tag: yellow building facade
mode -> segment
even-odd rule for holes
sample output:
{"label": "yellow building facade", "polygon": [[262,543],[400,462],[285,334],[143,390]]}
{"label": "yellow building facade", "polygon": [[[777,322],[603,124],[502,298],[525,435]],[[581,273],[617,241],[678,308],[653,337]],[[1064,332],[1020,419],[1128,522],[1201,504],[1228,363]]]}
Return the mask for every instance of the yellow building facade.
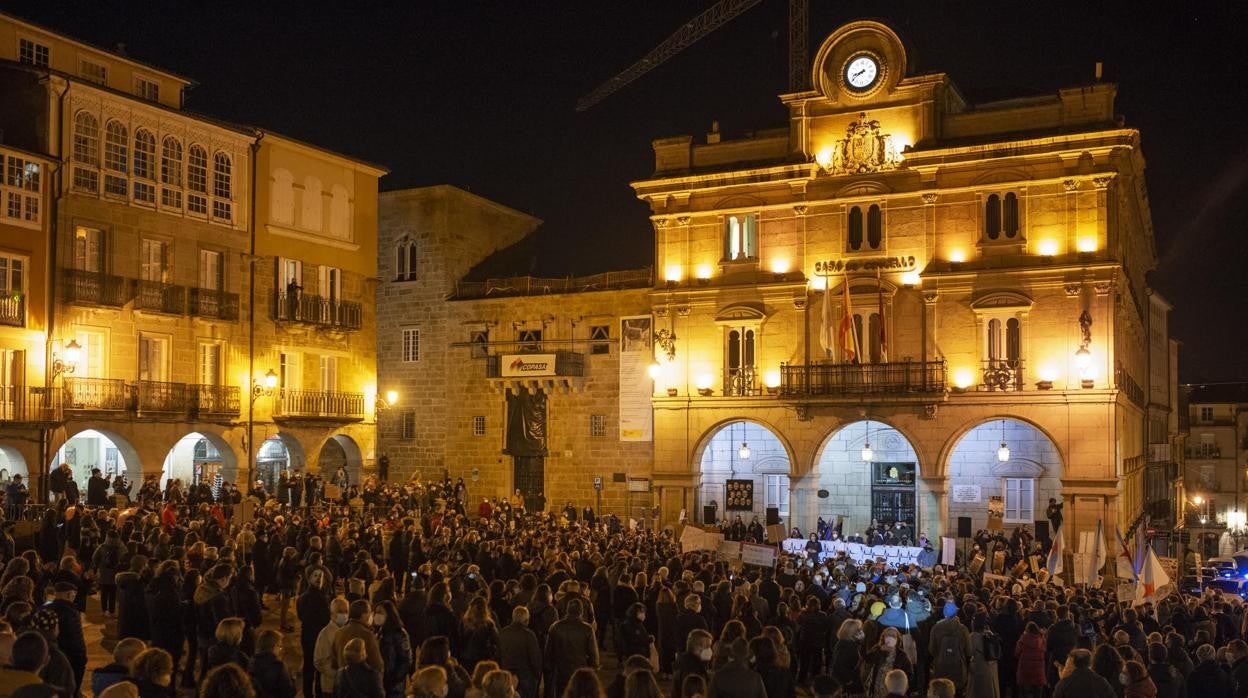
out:
{"label": "yellow building facade", "polygon": [[[377,180],[383,170],[249,126],[226,123],[181,109],[189,79],[15,18],[0,14],[0,88],[5,92],[1,149],[24,149],[40,167],[44,201],[36,220],[20,221],[25,234],[12,237],[0,219],[5,249],[21,255],[34,270],[21,279],[25,301],[19,329],[31,347],[5,343],[6,366],[25,365],[25,374],[0,373],[0,386],[26,406],[0,412],[0,437],[8,471],[40,476],[54,463],[69,462],[81,484],[94,468],[138,480],[142,476],[247,482],[263,447],[268,467],[317,468],[325,443],[342,437],[326,457],[359,471],[372,447],[371,407],[365,407],[365,392],[375,385],[370,280],[374,276]],[[273,218],[274,172],[281,168],[292,195],[319,177],[326,185],[303,199],[304,217],[290,224],[285,248],[336,268],[328,296],[311,287],[292,319],[280,312],[273,279],[283,219]],[[332,345],[333,353],[359,356],[328,379],[267,386],[266,373],[282,355],[302,365],[308,354]],[[290,428],[273,444],[281,423]],[[13,179],[28,189],[31,179]]]}

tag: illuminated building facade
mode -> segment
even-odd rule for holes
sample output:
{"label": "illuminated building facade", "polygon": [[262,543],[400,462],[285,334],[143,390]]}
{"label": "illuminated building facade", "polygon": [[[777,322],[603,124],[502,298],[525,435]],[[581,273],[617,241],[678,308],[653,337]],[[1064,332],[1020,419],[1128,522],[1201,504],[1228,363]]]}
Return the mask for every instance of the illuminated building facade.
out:
{"label": "illuminated building facade", "polygon": [[[142,475],[246,482],[257,456],[272,468],[347,464],[357,472],[371,456],[375,365],[371,279],[375,277],[376,189],[383,170],[252,127],[222,122],[182,109],[189,79],[6,15],[0,15],[0,88],[7,98],[0,110],[0,148],[15,175],[5,180],[5,196],[14,195],[21,220],[0,218],[8,301],[0,310],[5,339],[0,377],[0,468],[39,477],[54,463],[69,462],[81,486],[93,467],[137,480]],[[296,250],[306,265],[292,314],[275,288],[285,269],[281,250]],[[351,358],[326,368],[326,356]],[[269,369],[277,376],[272,390],[265,381]],[[33,215],[27,200],[42,199]],[[26,271],[15,277],[15,259]]]}

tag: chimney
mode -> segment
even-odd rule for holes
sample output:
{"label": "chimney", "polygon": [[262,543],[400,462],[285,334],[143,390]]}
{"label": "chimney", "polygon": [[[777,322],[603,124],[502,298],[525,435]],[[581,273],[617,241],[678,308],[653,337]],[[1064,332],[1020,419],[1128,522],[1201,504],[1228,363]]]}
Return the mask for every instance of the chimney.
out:
{"label": "chimney", "polygon": [[1101,81],[1103,74],[1103,64],[1100,60],[1095,63],[1095,78],[1097,82]]}
{"label": "chimney", "polygon": [[712,144],[719,143],[721,139],[719,128],[719,122],[716,120],[712,122],[711,128],[711,132],[707,134],[706,140],[707,144]]}

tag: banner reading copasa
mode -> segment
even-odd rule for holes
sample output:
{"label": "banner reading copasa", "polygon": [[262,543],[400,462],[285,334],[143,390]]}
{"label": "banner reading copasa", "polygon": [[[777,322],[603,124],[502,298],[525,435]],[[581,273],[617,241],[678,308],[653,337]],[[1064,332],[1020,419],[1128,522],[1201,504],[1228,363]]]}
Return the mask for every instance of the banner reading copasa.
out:
{"label": "banner reading copasa", "polygon": [[552,376],[556,375],[556,354],[536,354],[504,355],[500,356],[500,376],[505,377],[531,377]]}
{"label": "banner reading copasa", "polygon": [[620,318],[619,363],[619,432],[621,441],[650,441],[652,437],[652,411],[651,398],[653,391],[652,380],[649,375],[649,366],[655,360],[652,345],[652,317],[647,315]]}

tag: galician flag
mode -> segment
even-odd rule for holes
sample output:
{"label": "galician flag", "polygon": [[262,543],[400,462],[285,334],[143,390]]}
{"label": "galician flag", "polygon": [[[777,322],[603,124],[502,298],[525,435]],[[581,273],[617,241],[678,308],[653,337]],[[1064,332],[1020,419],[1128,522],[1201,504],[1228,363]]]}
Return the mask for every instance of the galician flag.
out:
{"label": "galician flag", "polygon": [[1136,591],[1135,605],[1147,602],[1158,602],[1174,591],[1170,578],[1162,566],[1151,546],[1147,546],[1147,550]]}
{"label": "galician flag", "polygon": [[1115,531],[1117,540],[1118,548],[1116,556],[1116,567],[1117,577],[1123,581],[1135,582],[1138,578],[1131,550],[1123,539],[1121,533],[1116,527]]}
{"label": "galician flag", "polygon": [[848,275],[845,275],[843,285],[843,312],[838,331],[838,342],[842,355],[843,363],[858,363],[858,345],[851,305]]}
{"label": "galician flag", "polygon": [[1107,558],[1107,553],[1104,538],[1102,522],[1098,520],[1098,526],[1096,532],[1096,536],[1093,542],[1089,562],[1090,566],[1087,577],[1091,586],[1100,586],[1100,572],[1105,565]]}
{"label": "galician flag", "polygon": [[1146,553],[1146,530],[1145,519],[1141,518],[1136,528],[1134,535],[1135,554],[1133,558],[1134,566],[1137,576],[1141,573],[1145,561]]}
{"label": "galician flag", "polygon": [[1050,580],[1060,585],[1060,580],[1059,576],[1063,571],[1063,561],[1064,553],[1063,532],[1062,527],[1058,527],[1054,532],[1053,539],[1047,562],[1047,568],[1050,576]]}

